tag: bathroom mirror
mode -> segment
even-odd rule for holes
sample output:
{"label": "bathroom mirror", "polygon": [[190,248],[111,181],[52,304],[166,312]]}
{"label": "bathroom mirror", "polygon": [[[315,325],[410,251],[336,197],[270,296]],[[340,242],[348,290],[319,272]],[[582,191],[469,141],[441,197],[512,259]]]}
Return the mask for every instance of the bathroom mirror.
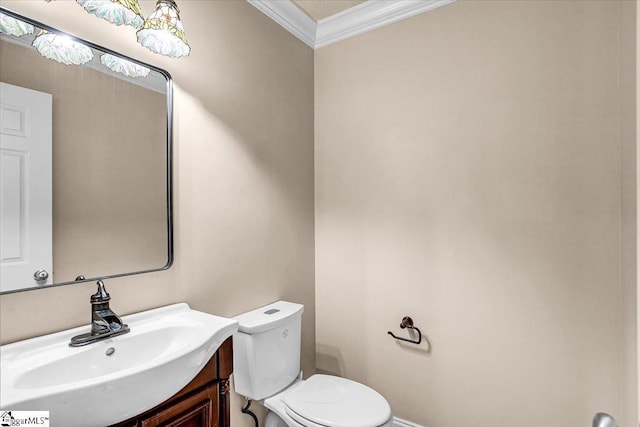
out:
{"label": "bathroom mirror", "polygon": [[171,185],[172,83],[167,72],[62,32],[0,7],[0,137],[0,224],[1,262],[0,294],[168,269],[173,261]]}

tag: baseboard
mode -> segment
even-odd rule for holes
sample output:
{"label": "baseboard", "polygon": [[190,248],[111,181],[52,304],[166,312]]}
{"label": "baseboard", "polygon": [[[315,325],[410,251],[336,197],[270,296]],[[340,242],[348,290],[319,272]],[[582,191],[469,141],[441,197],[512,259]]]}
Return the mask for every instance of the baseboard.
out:
{"label": "baseboard", "polygon": [[411,422],[395,417],[393,419],[393,427],[426,427]]}

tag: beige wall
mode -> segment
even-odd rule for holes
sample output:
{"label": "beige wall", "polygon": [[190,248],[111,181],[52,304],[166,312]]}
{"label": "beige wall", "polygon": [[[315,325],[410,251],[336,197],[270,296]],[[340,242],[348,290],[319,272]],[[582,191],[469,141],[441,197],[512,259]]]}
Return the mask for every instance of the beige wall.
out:
{"label": "beige wall", "polygon": [[[53,283],[71,282],[80,274],[87,278],[162,268],[168,261],[167,243],[166,146],[158,142],[166,139],[166,96],[87,67],[67,66],[43,57],[34,49],[0,40],[0,81],[51,94],[53,101],[53,177],[52,181],[53,203]],[[13,284],[35,286],[31,277],[25,277],[23,283]]]}
{"label": "beige wall", "polygon": [[[243,1],[201,2],[184,0],[179,3],[193,52],[188,59],[174,60],[150,54],[134,42],[134,30],[116,27],[85,14],[74,2],[32,2],[0,0],[1,5],[170,71],[176,84],[175,153],[176,263],[169,271],[108,281],[115,311],[123,314],[181,301],[206,312],[229,316],[281,298],[305,303],[303,367],[307,373],[317,368],[365,382],[384,393],[397,416],[432,427],[489,425],[526,427],[587,426],[596,410],[610,411],[628,426],[633,403],[624,392],[635,387],[625,379],[633,369],[627,349],[633,318],[632,290],[627,280],[635,275],[628,232],[634,233],[632,184],[635,167],[624,160],[636,150],[624,135],[626,103],[633,102],[617,84],[617,63],[623,75],[631,69],[619,60],[630,45],[618,44],[617,33],[628,34],[630,5],[613,2],[460,2],[316,51],[315,63],[316,302],[314,307],[313,51]],[[88,323],[88,300],[93,283],[0,296],[0,341],[4,343]],[[408,313],[430,341],[431,347],[400,346],[385,335]],[[234,397],[233,425],[252,426],[249,418],[239,413],[240,400]],[[147,15],[155,2],[144,0],[141,5]]]}
{"label": "beige wall", "polygon": [[[520,2],[462,1],[318,50],[315,57],[316,310],[317,370],[343,375],[375,387],[388,398],[396,416],[431,427],[498,426],[539,427],[589,426],[596,411],[610,412],[622,421],[627,401],[623,399],[625,342],[629,317],[623,317],[623,280],[636,273],[632,265],[622,266],[621,250],[629,249],[620,229],[633,233],[633,222],[622,224],[621,187],[625,192],[624,202],[634,203],[632,179],[635,167],[621,172],[620,149],[632,151],[632,144],[621,147],[621,105],[631,101],[617,81],[621,50],[617,34],[629,30],[620,2]],[[386,334],[388,329],[399,333],[398,323],[404,315],[410,315],[432,344],[415,347],[397,344]],[[635,425],[625,419],[623,427]]]}
{"label": "beige wall", "polygon": [[622,411],[619,419],[621,426],[638,427],[638,390],[637,315],[638,311],[637,298],[636,207],[637,202],[636,189],[636,53],[636,3],[632,1],[623,1],[619,7],[620,41],[618,52],[620,76],[619,104],[620,122],[620,155],[621,181],[620,185],[621,205],[621,270],[623,338],[622,369]]}
{"label": "beige wall", "polygon": [[[176,262],[169,271],[107,281],[114,311],[124,314],[185,300],[195,309],[226,316],[234,315],[281,298],[305,304],[302,367],[308,373],[315,369],[315,349],[313,191],[313,51],[245,1],[180,1],[181,14],[193,50],[189,58],[176,60],[152,54],[135,42],[135,31],[131,28],[120,28],[87,14],[73,1],[40,2],[3,1],[1,5],[115,50],[168,70],[173,75],[175,86],[175,188]],[[95,284],[84,284],[0,296],[0,338],[3,343],[89,323],[88,300]],[[238,413],[240,401],[234,400],[234,425],[252,425],[251,419]],[[145,14],[150,14],[155,1],[141,1]]]}

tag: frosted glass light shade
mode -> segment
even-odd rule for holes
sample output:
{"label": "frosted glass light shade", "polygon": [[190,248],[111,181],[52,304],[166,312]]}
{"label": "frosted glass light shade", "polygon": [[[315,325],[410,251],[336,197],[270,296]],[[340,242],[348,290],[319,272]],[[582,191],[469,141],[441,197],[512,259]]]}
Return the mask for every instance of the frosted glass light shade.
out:
{"label": "frosted glass light shade", "polygon": [[137,38],[138,42],[153,52],[174,58],[188,56],[190,52],[190,46],[188,45],[184,29],[179,17],[179,11],[176,4],[173,0],[158,0],[154,11],[145,22],[142,28],[137,33]]}
{"label": "frosted glass light shade", "polygon": [[137,29],[143,26],[144,20],[141,9],[137,0],[76,0],[86,11],[119,26],[122,25],[129,25]]}
{"label": "frosted glass light shade", "polygon": [[120,73],[129,77],[146,77],[150,73],[150,69],[125,59],[108,54],[103,54],[100,59],[102,64],[114,72]]}
{"label": "frosted glass light shade", "polygon": [[93,57],[93,52],[89,47],[77,42],[73,41],[70,37],[51,33],[43,29],[34,40],[32,44],[38,51],[41,55],[45,57],[67,65],[80,65],[90,61]]}
{"label": "frosted glass light shade", "polygon": [[11,35],[17,37],[22,36],[26,34],[31,34],[35,31],[35,27],[32,25],[2,13],[0,13],[0,32]]}

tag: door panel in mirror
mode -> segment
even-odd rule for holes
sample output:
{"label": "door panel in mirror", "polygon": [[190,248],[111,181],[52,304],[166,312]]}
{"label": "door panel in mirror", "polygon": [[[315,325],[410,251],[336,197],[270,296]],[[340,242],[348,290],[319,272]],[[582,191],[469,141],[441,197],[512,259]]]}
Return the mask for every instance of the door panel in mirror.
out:
{"label": "door panel in mirror", "polygon": [[33,285],[53,284],[52,235],[52,99],[50,94],[0,82],[0,218],[1,267],[0,272],[0,286],[5,290],[20,289],[25,283],[25,278],[31,278]]}

